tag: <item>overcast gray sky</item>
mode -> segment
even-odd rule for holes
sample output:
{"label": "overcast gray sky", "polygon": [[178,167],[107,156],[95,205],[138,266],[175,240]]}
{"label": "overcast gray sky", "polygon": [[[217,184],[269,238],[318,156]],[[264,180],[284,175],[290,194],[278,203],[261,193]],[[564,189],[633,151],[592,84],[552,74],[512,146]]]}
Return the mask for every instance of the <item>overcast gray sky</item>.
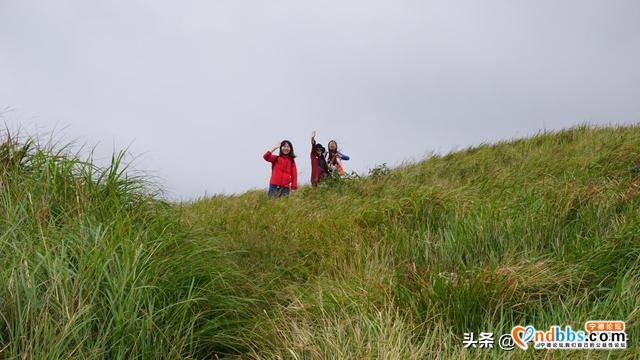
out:
{"label": "overcast gray sky", "polygon": [[640,0],[486,0],[482,1],[376,0],[173,1],[157,0],[0,0],[0,109],[4,108],[3,119],[10,127],[19,126],[31,132],[64,128],[59,135],[94,146],[101,157],[126,147],[137,156],[135,167],[156,174],[171,198],[187,199],[206,194],[239,192],[267,186],[271,167],[260,156],[277,141],[290,138],[298,155],[299,176],[304,183],[309,181],[309,134],[316,127],[321,143],[334,137],[351,158],[346,169],[365,172],[376,164],[418,160],[430,151],[445,152],[483,142],[530,135],[542,129],[556,129],[578,124],[637,123],[640,117]]}

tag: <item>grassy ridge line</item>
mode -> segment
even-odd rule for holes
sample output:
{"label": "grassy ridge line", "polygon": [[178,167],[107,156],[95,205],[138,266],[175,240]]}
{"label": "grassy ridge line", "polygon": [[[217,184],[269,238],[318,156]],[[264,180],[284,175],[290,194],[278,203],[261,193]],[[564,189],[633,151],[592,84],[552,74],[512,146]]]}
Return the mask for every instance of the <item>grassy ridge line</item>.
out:
{"label": "grassy ridge line", "polygon": [[[330,188],[315,190],[304,188],[293,198],[268,202],[263,192],[251,192],[238,197],[219,197],[177,206],[159,201],[144,178],[130,178],[119,154],[105,170],[70,155],[6,137],[0,148],[0,207],[6,215],[0,225],[0,358],[207,358],[223,354],[254,358],[497,358],[505,353],[462,350],[462,331],[504,331],[520,321],[544,328],[554,324],[581,327],[588,318],[626,319],[632,349],[615,357],[638,357],[639,276],[640,236],[638,217],[640,130],[636,127],[598,129],[583,127],[533,138],[478,147],[362,179],[332,184]],[[564,352],[540,353],[547,357],[563,357]],[[600,357],[603,353],[591,352],[570,355]]]}
{"label": "grassy ridge line", "polygon": [[[631,350],[614,356],[638,357],[640,302],[640,179],[640,129],[636,127],[599,128],[579,127],[555,133],[544,133],[531,138],[478,147],[410,165],[381,176],[338,183],[326,189],[303,189],[290,199],[267,202],[264,192],[250,192],[240,196],[205,199],[186,206],[188,224],[227,252],[263,295],[265,312],[251,332],[254,358],[320,358],[324,357],[363,358],[500,357],[504,352],[467,352],[461,349],[463,331],[506,333],[515,324],[533,324],[541,330],[555,324],[581,328],[588,319],[621,319],[627,321]],[[572,356],[599,356],[592,352],[573,352]],[[545,353],[545,357],[563,357],[562,353]]]}
{"label": "grassy ridge line", "polygon": [[236,334],[246,321],[252,299],[242,294],[242,277],[217,249],[202,243],[194,244],[188,229],[182,223],[181,214],[175,206],[159,201],[144,178],[129,176],[122,164],[123,153],[115,155],[109,167],[101,169],[66,152],[37,145],[34,139],[19,140],[6,133],[0,145],[0,210],[3,215],[0,224],[0,359],[106,359],[211,357],[213,353],[242,351],[243,343]]}

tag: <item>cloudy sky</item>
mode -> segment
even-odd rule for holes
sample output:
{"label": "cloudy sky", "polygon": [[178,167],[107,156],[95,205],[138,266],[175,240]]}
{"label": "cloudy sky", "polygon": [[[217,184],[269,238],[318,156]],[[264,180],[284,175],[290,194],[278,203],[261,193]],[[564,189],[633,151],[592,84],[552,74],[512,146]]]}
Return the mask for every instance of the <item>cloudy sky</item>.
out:
{"label": "cloudy sky", "polygon": [[260,156],[277,141],[290,138],[297,153],[301,181],[309,182],[309,134],[316,128],[321,143],[336,138],[343,150],[352,157],[346,169],[364,172],[377,164],[419,160],[432,151],[445,152],[484,142],[530,135],[542,129],[555,129],[581,124],[640,123],[640,0],[495,0],[473,1],[390,0],[260,1],[238,0],[108,0],[0,0],[0,105],[2,119],[11,129],[17,126],[33,134],[55,131],[57,137],[95,146],[99,158],[126,147],[136,157],[134,167],[157,177],[173,199],[186,199],[213,193],[234,193],[267,186],[271,167]]}

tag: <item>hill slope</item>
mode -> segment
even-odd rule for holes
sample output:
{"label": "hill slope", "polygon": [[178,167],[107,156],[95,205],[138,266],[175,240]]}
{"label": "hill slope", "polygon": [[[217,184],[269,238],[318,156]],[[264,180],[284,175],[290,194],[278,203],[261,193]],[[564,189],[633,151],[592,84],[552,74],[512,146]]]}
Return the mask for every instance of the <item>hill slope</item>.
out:
{"label": "hill slope", "polygon": [[[618,357],[639,357],[640,313],[640,127],[600,128],[580,127],[556,133],[544,133],[531,138],[478,147],[391,170],[378,168],[369,177],[331,183],[317,189],[303,188],[291,198],[269,201],[261,190],[233,197],[214,197],[187,204],[171,204],[160,201],[143,178],[128,177],[118,155],[108,169],[97,169],[87,161],[25,141],[6,138],[0,148],[0,208],[5,215],[0,227],[0,358],[210,358],[215,355],[261,358],[427,358],[520,357],[526,353],[463,349],[462,333],[487,331],[503,334],[519,323],[547,330],[552,324],[582,328],[588,319],[626,320],[630,351],[612,353]],[[565,357],[563,352],[537,352],[536,356]],[[607,353],[575,352],[572,356],[601,356]]]}
{"label": "hill slope", "polygon": [[578,128],[539,135],[532,138],[481,146],[390,171],[373,171],[379,176],[337,183],[322,189],[304,189],[288,200],[267,201],[264,192],[252,192],[235,198],[219,197],[197,202],[188,208],[189,223],[234,256],[236,263],[261,291],[271,292],[267,313],[256,326],[257,354],[268,358],[296,356],[351,358],[369,357],[430,358],[435,355],[476,356],[484,353],[463,350],[462,333],[489,331],[506,334],[515,324],[533,325],[542,330],[554,325],[582,328],[588,319],[626,319],[631,345],[638,347],[640,309],[640,128]]}

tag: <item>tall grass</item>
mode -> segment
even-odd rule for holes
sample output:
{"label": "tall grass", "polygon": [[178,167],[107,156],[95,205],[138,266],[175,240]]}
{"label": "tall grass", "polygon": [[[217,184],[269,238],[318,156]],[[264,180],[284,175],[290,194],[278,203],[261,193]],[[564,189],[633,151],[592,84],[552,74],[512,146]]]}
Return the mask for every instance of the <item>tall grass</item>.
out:
{"label": "tall grass", "polygon": [[[406,359],[473,358],[637,358],[640,332],[640,127],[594,128],[583,126],[555,133],[542,133],[530,138],[483,145],[387,171],[386,167],[375,168],[369,176],[331,182],[316,189],[303,187],[292,197],[268,201],[264,191],[252,191],[236,197],[216,196],[178,205],[162,201],[145,176],[131,177],[121,153],[114,156],[111,165],[101,169],[61,148],[42,147],[32,139],[17,139],[5,133],[0,150],[0,208],[4,214],[0,227],[0,358],[109,358],[200,358],[231,357],[265,359],[358,358]],[[463,349],[462,333],[488,331],[502,335],[518,324],[546,329],[553,325],[571,325],[575,330],[591,319],[626,320],[630,349],[623,351],[534,352]]]}
{"label": "tall grass", "polygon": [[242,351],[243,342],[237,339],[237,332],[249,318],[243,310],[252,306],[249,296],[241,295],[245,281],[217,249],[204,243],[195,244],[188,228],[182,223],[180,210],[171,204],[158,200],[157,193],[142,177],[131,176],[122,162],[124,153],[115,154],[108,168],[95,168],[90,159],[83,161],[63,148],[57,149],[41,146],[33,139],[19,139],[5,132],[0,149],[0,208],[3,214],[0,226],[0,357],[21,359],[104,358],[112,359],[209,357],[217,353]]}
{"label": "tall grass", "polygon": [[[304,188],[288,200],[267,201],[263,192],[252,192],[236,197],[216,197],[195,202],[186,208],[190,225],[216,236],[220,244],[233,256],[235,263],[267,293],[273,293],[253,338],[251,356],[257,358],[437,358],[522,356],[526,354],[463,349],[462,333],[489,331],[502,335],[518,324],[532,324],[542,330],[557,325],[582,328],[589,319],[625,319],[631,349],[620,352],[569,352],[570,357],[637,357],[640,332],[640,176],[640,127],[592,128],[584,126],[555,133],[542,133],[531,138],[480,146],[444,156],[434,156],[418,164],[409,164],[390,172],[375,169],[370,177],[338,182],[316,189]],[[564,357],[566,352],[538,352],[537,356]]]}

